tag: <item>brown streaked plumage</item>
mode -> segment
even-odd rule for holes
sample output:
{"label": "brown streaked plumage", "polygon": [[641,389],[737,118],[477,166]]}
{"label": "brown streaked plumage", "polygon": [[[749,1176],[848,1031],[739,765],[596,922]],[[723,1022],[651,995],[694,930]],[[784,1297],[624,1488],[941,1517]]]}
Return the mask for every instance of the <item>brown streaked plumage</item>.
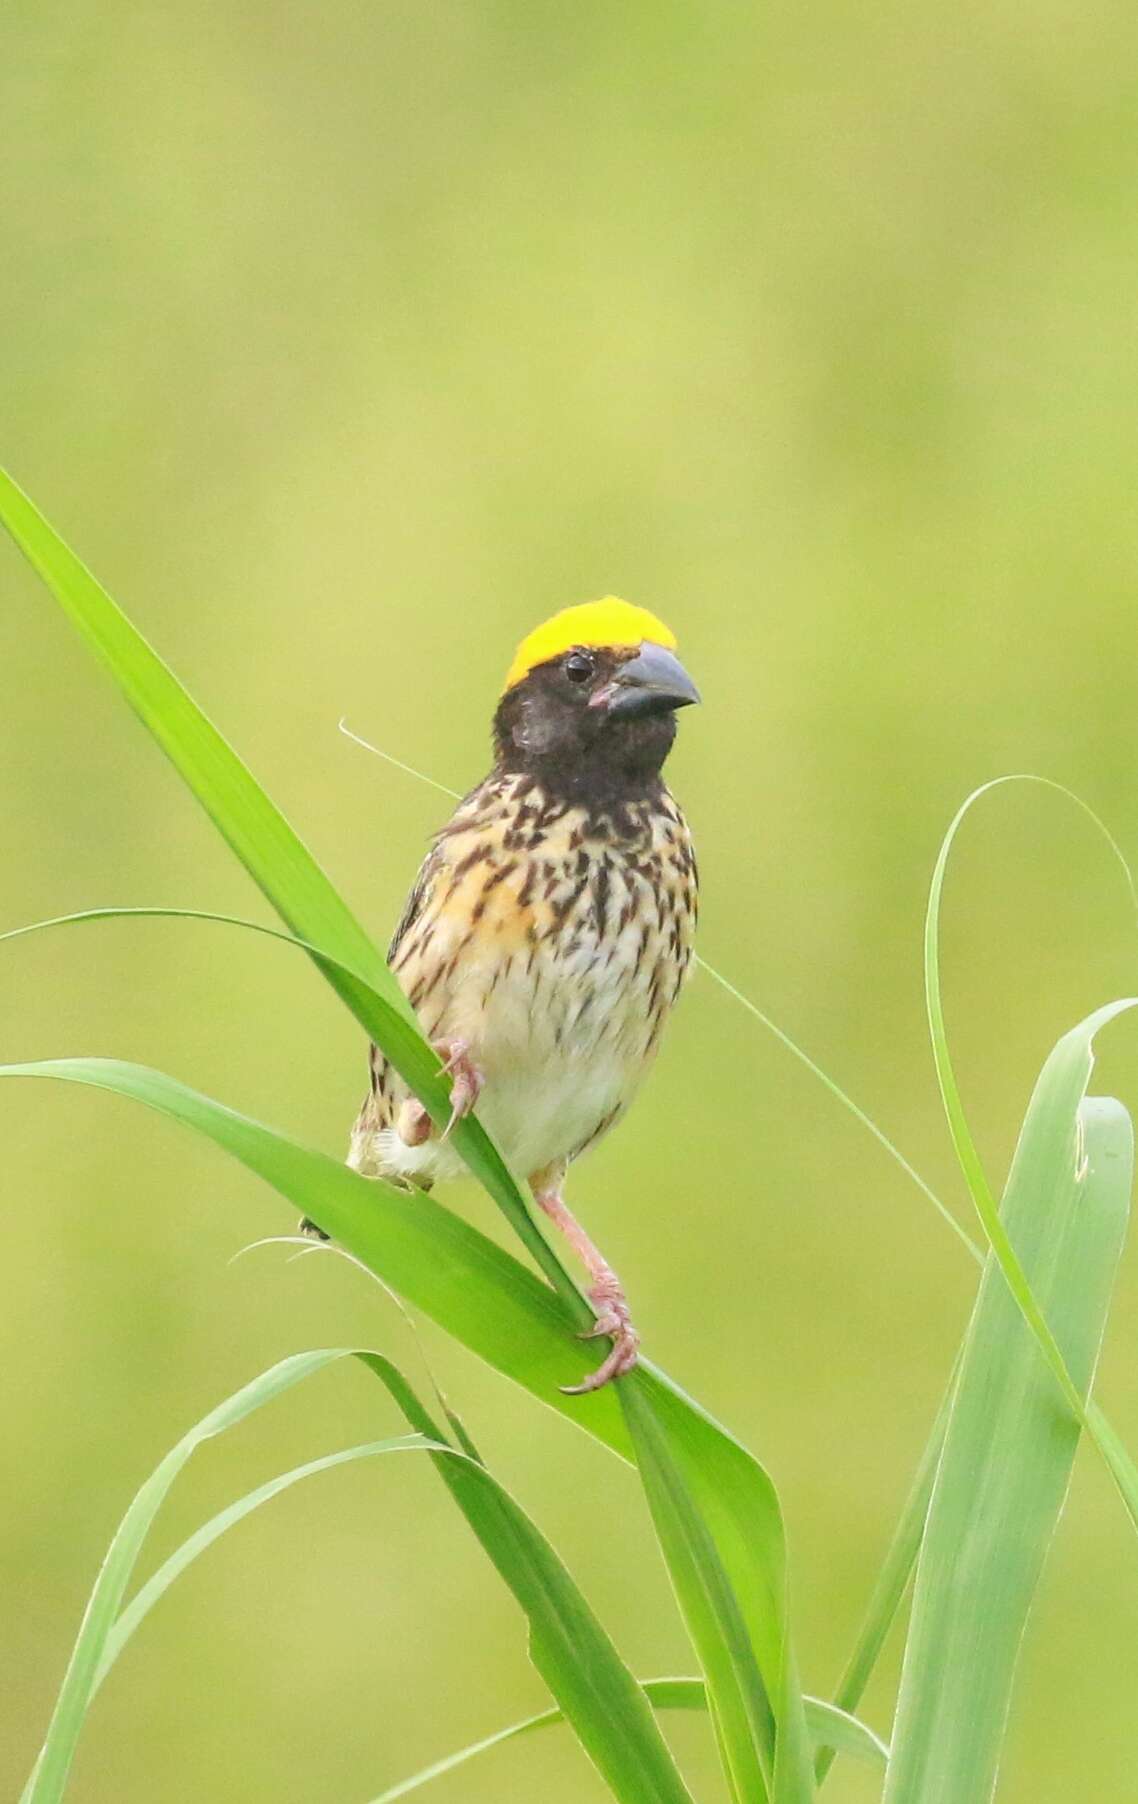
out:
{"label": "brown streaked plumage", "polygon": [[[675,710],[699,697],[673,653],[674,639],[652,616],[612,600],[565,611],[522,644],[495,717],[495,765],[486,779],[463,800],[428,852],[388,951],[389,963],[429,1038],[449,1063],[456,1115],[477,1104],[479,1118],[588,1267],[599,1333],[612,1336],[612,1351],[579,1389],[593,1389],[635,1364],[637,1341],[619,1282],[564,1205],[560,1192],[566,1169],[621,1119],[657,1051],[663,1026],[689,972],[697,910],[697,871],[687,823],[659,773],[675,734]],[[401,1179],[423,1187],[462,1173],[462,1162],[377,1047],[371,1047],[371,1086],[354,1128],[348,1162],[364,1174]]]}

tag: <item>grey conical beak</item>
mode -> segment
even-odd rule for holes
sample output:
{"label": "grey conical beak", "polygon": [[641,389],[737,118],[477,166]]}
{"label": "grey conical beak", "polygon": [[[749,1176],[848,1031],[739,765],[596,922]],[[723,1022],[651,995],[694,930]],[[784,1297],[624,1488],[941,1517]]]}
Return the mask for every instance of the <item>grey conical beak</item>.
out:
{"label": "grey conical beak", "polygon": [[612,679],[594,698],[594,705],[605,706],[609,714],[624,717],[670,711],[700,702],[699,692],[677,657],[662,646],[646,642],[636,656],[622,664]]}

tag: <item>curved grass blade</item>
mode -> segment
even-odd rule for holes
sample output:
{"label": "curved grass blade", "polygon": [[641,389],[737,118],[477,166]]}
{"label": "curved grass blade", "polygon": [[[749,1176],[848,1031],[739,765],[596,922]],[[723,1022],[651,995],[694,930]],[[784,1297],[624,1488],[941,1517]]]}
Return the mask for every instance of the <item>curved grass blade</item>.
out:
{"label": "curved grass blade", "polygon": [[381,955],[287,821],[269,801],[240,758],[187,694],[171,671],[9,475],[0,468],[0,521],[101,662],[106,666],[136,713],[186,781],[259,887],[297,933],[329,945],[347,964],[363,971],[371,983],[407,1020],[414,1020]]}
{"label": "curved grass blade", "polygon": [[171,1486],[196,1449],[205,1441],[229,1429],[303,1379],[348,1356],[350,1350],[332,1349],[300,1354],[280,1362],[212,1410],[176,1444],[137,1493],[113,1539],[91,1595],[36,1768],[24,1794],[23,1804],[57,1804],[63,1793],[83,1722],[99,1679],[99,1670],[142,1544]]}
{"label": "curved grass blade", "polygon": [[401,1295],[495,1368],[629,1458],[632,1452],[612,1387],[589,1398],[586,1407],[559,1390],[579,1377],[580,1355],[573,1336],[574,1323],[561,1299],[520,1261],[424,1192],[407,1193],[381,1180],[361,1177],[342,1163],[230,1109],[157,1071],[113,1060],[75,1059],[0,1067],[0,1077],[43,1077],[91,1086],[131,1098],[204,1135],[267,1182]]}
{"label": "curved grass blade", "polygon": [[[1075,792],[1050,780],[1025,774],[1001,778],[974,791],[957,813],[942,844],[930,892],[925,945],[926,986],[938,1079],[954,1139],[963,1153],[962,1164],[984,1228],[993,1220],[991,1194],[968,1126],[948,1050],[939,977],[939,920],[949,851],[967,812],[987,791],[1022,781],[1052,790],[1079,808],[1103,837],[1124,875],[1132,905],[1138,908],[1134,877],[1124,853],[1099,816]],[[835,1695],[838,1703],[849,1710],[857,1707],[900,1605],[917,1558],[947,1417],[947,1398],[927,1445],[872,1596],[857,1641]],[[1097,1029],[1127,1006],[1124,1002],[1082,1023],[1056,1052],[1055,1078],[1065,1084],[1066,1104],[1073,1119],[1084,1097],[1093,1065],[1093,1039]],[[1138,1477],[1128,1452],[1093,1398],[1084,1406],[1076,1395],[1081,1417],[1106,1459],[1132,1521],[1138,1525]],[[815,1765],[820,1782],[828,1770],[831,1757],[823,1750]],[[1014,1291],[1014,1262],[1005,1261],[1005,1274]],[[983,1257],[967,1236],[962,1235],[971,1252]],[[896,1151],[878,1134],[887,1150]],[[934,1197],[942,1215],[948,1212]],[[1000,1239],[998,1217],[995,1244]],[[898,1161],[915,1176],[903,1159]]]}
{"label": "curved grass blade", "polygon": [[[24,1796],[27,1804],[58,1804],[87,1708],[121,1650],[154,1604],[187,1566],[233,1524],[305,1476],[371,1453],[416,1450],[428,1451],[489,1556],[523,1608],[529,1622],[531,1655],[568,1721],[622,1804],[692,1804],[643,1694],[553,1549],[507,1492],[478,1461],[448,1443],[399,1370],[382,1355],[362,1349],[332,1349],[293,1357],[258,1378],[208,1415],[179,1442],[136,1496],[115,1538],[89,1605],[45,1746]],[[357,1357],[383,1382],[412,1425],[412,1434],[330,1455],[276,1478],[218,1514],[168,1559],[120,1616],[116,1614],[145,1535],[178,1473],[200,1442],[237,1424],[260,1405],[310,1374],[346,1357]]]}
{"label": "curved grass blade", "polygon": [[693,1804],[644,1694],[555,1552],[515,1501],[478,1460],[456,1449],[440,1450],[438,1427],[397,1368],[382,1355],[367,1352],[359,1357],[386,1387],[414,1431],[436,1444],[429,1456],[482,1546],[528,1616],[530,1657],[589,1756],[622,1804]]}
{"label": "curved grass blade", "polygon": [[575,1350],[564,1306],[554,1294],[513,1257],[429,1197],[361,1177],[336,1161],[268,1129],[156,1071],[106,1060],[68,1060],[0,1068],[0,1076],[46,1077],[89,1085],[133,1098],[207,1135],[321,1224],[354,1256],[473,1351],[626,1458],[633,1453],[614,1390],[644,1389],[682,1469],[740,1602],[758,1661],[781,1697],[787,1630],[785,1618],[785,1555],[781,1518],[771,1481],[752,1456],[660,1373],[646,1365],[616,1387],[589,1398],[586,1409],[557,1388],[574,1375]]}
{"label": "curved grass blade", "polygon": [[[1064,1406],[993,1252],[989,1259],[966,1340],[920,1557],[884,1804],[981,1804],[993,1791],[1019,1647],[1044,1560],[1066,1493],[1080,1431],[1079,1417]],[[1045,1069],[1026,1117],[1005,1200],[1005,1228],[1052,1323],[1064,1359],[1082,1393],[1091,1386],[1126,1226],[1133,1173],[1134,1135],[1128,1113],[1115,1101],[1089,1098],[1080,1109],[1078,1157],[1073,1159],[1066,1113],[1054,1107]]]}
{"label": "curved grass blade", "polygon": [[[324,976],[442,1126],[450,1119],[449,1084],[442,1078],[440,1061],[420,1033],[414,1014],[380,953],[294,830],[164,662],[6,472],[0,469],[0,521],[37,572],[273,906],[299,940],[313,950],[311,955]],[[541,1269],[585,1325],[590,1317],[574,1283],[529,1213],[528,1202],[486,1132],[472,1115],[456,1125],[451,1142],[503,1211]]]}
{"label": "curved grass blade", "polygon": [[[723,1607],[729,1611],[730,1626],[734,1635],[734,1659],[745,1676],[747,1691],[742,1698],[745,1699],[745,1710],[757,1712],[756,1720],[765,1725],[766,1758],[769,1762],[765,1772],[771,1773],[774,1767],[774,1721],[747,1637],[747,1630],[710,1535],[694,1509],[693,1499],[685,1493],[685,1518],[692,1532],[702,1539],[703,1560],[709,1563]],[[738,1482],[741,1476],[753,1496],[743,1497],[743,1514],[757,1511],[755,1527],[760,1515],[765,1516],[775,1542],[775,1555],[781,1569],[781,1525],[772,1486],[756,1462],[746,1456],[742,1461],[734,1461],[734,1481]],[[84,916],[66,916],[55,921],[36,925],[66,925],[79,920],[96,920],[121,913],[135,913],[135,915],[191,915],[193,918],[207,918],[207,920],[233,920],[231,916],[201,915],[198,911],[175,911],[175,909],[146,909],[146,911],[117,911],[117,909],[91,909]],[[739,1797],[748,1797],[756,1787],[765,1784],[761,1776],[761,1768],[754,1768],[754,1772],[748,1772],[746,1763],[740,1767],[738,1781],[735,1782]],[[667,1441],[657,1425],[653,1427],[653,1470],[657,1470],[663,1462],[665,1468],[669,1467],[669,1452],[667,1452]],[[318,1203],[299,1200],[295,1186],[288,1193],[309,1214],[314,1214],[314,1220],[321,1220]],[[382,1191],[390,1192],[390,1200],[396,1202],[402,1214],[406,1214],[407,1197],[399,1191],[391,1191],[391,1187],[381,1185]],[[199,1119],[207,1099],[182,1096],[182,1104],[191,1108],[197,1104],[195,1111]],[[370,1193],[370,1200],[377,1194],[372,1180],[355,1180],[355,1174],[348,1174],[358,1188],[361,1182]],[[254,930],[271,934],[272,938],[290,938],[274,929],[256,929],[256,924],[245,924],[245,922],[233,922],[234,925],[254,925]],[[739,1746],[744,1749],[750,1736],[754,1734],[754,1725],[746,1732],[742,1743],[736,1748],[736,1769],[742,1756],[739,1752]],[[114,1089],[123,1090],[123,1068],[115,1068]],[[79,1075],[75,1072],[63,1072],[63,1070],[44,1070],[43,1075]],[[723,1710],[723,1718],[728,1724],[735,1720],[729,1707]],[[794,1703],[788,1703],[788,1710],[793,1709],[801,1714],[801,1699],[795,1699]],[[332,1166],[337,1180],[343,1180],[344,1167]],[[135,1084],[133,1084],[132,1093],[142,1095],[136,1083],[141,1073],[135,1072]],[[410,1295],[406,1281],[395,1281],[398,1287]],[[712,1637],[711,1656],[713,1662],[719,1654]],[[673,1481],[684,1488],[678,1472],[673,1470]],[[265,1164],[259,1162],[254,1168],[266,1175]],[[158,1073],[145,1073],[150,1080],[150,1089]],[[753,1580],[755,1576],[761,1582],[761,1570],[757,1574],[753,1571],[747,1575]],[[782,1609],[771,1609],[776,1621]],[[337,1230],[337,1238],[344,1239],[344,1229]],[[28,933],[35,929],[16,929],[16,933]],[[189,1117],[180,1109],[179,1118],[185,1120]],[[80,1081],[92,1081],[92,1072]],[[9,1075],[29,1075],[28,1073],[9,1072]],[[112,1073],[99,1073],[101,1077],[110,1077]],[[233,1130],[233,1119],[226,1123]],[[431,1304],[425,1303],[427,1310],[431,1310]],[[770,1557],[770,1550],[765,1550],[766,1557]],[[730,1672],[730,1660],[725,1671]],[[800,1739],[804,1749],[804,1736]],[[252,1125],[245,1122],[245,1129]],[[750,1562],[754,1568],[754,1556]],[[328,1169],[325,1168],[325,1176],[328,1176]],[[300,1151],[294,1147],[290,1151]],[[641,1405],[649,1410],[649,1405]],[[233,1142],[228,1143],[234,1149]],[[413,1301],[422,1301],[422,1299],[413,1299]]]}
{"label": "curved grass blade", "polygon": [[[431,1444],[415,1433],[362,1444],[310,1461],[269,1481],[219,1513],[177,1549],[139,1590],[117,1619],[106,1640],[92,1680],[84,1716],[125,1647],[150,1612],[174,1581],[204,1552],[229,1529],[266,1502],[309,1476],[349,1463],[387,1453],[424,1450]],[[22,1804],[30,1804],[43,1759],[41,1752],[22,1798]]]}
{"label": "curved grass blade", "polygon": [[[736,1796],[747,1798],[768,1785],[775,1768],[775,1723],[739,1606],[710,1536],[675,1465],[658,1425],[652,1424],[652,1472],[670,1471],[673,1488],[684,1498],[683,1522],[700,1544],[703,1565],[725,1617],[718,1622],[699,1617],[707,1656],[715,1669],[714,1688],[725,1687],[722,1705],[715,1714],[735,1752],[726,1758]],[[730,1484],[744,1484],[740,1499],[741,1514],[755,1523],[767,1522],[769,1546],[758,1540],[764,1563],[773,1557],[780,1571],[784,1569],[781,1520],[772,1487],[759,1465],[748,1457],[734,1461]],[[194,918],[247,927],[294,945],[296,941],[282,931],[202,911],[164,909],[92,910],[15,930],[0,939],[15,937],[45,928],[124,916]],[[806,1742],[801,1700],[792,1689],[783,1702],[783,1713],[795,1720],[796,1734],[784,1741],[782,1772],[788,1773],[786,1746],[796,1746],[799,1792],[806,1760]],[[762,1587],[765,1580],[752,1555],[751,1570],[744,1574],[750,1588]],[[786,1614],[782,1606],[769,1606],[774,1621]],[[685,1616],[692,1627],[691,1611],[685,1606]],[[716,1500],[721,1507],[723,1494],[721,1489]],[[683,1590],[673,1566],[673,1578]]]}
{"label": "curved grass blade", "polygon": [[[374,1039],[398,1032],[405,1041],[408,1034],[392,1016],[384,999],[358,970],[346,965],[328,951],[286,930],[221,912],[169,906],[107,907],[52,917],[0,933],[0,944],[54,928],[125,919],[175,919],[233,926],[303,951],[332,980],[337,993]],[[563,1298],[578,1329],[591,1323],[592,1314],[580,1291],[533,1222],[516,1183],[483,1130],[479,1130],[467,1164],[492,1197],[505,1180],[520,1216],[515,1223],[525,1244],[540,1255],[536,1259]],[[431,1109],[440,1125],[449,1123],[450,1105],[445,1087],[434,1086],[425,1075],[420,1093],[425,1098],[437,1089]],[[512,1221],[515,1218],[503,1201],[504,1192],[497,1199]],[[485,1140],[489,1152],[484,1159],[479,1140]],[[452,1139],[469,1123],[461,1123],[453,1130]],[[435,1054],[421,1042],[432,1060]]]}
{"label": "curved grass blade", "polygon": [[[889,1754],[886,1746],[864,1723],[831,1705],[809,1697],[805,1701],[807,1724],[814,1747],[841,1752],[863,1763],[884,1767]],[[554,1708],[515,1723],[436,1762],[379,1795],[371,1804],[395,1804],[434,1780],[456,1770],[482,1754],[565,1721],[561,1712]],[[666,1678],[639,1681],[648,1700],[656,1711],[707,1711],[707,1695],[702,1678]]]}
{"label": "curved grass blade", "polygon": [[[1081,1391],[1069,1372],[1057,1340],[1023,1270],[997,1207],[966,1117],[948,1045],[939,975],[939,934],[941,905],[948,858],[961,824],[976,801],[996,788],[1022,778],[1003,778],[977,788],[962,804],[943,839],[931,883],[924,938],[924,957],[927,1011],[937,1076],[954,1148],[983,1228],[1011,1294],[1028,1325],[1072,1413],[1094,1441],[1107,1464],[1133,1525],[1138,1529],[1138,1469],[1112,1429],[1100,1434],[1101,1413],[1088,1410]],[[1052,1093],[1052,1107],[1067,1121],[1073,1159],[1078,1112],[1093,1070],[1093,1043],[1097,1031],[1138,1004],[1137,998],[1124,998],[1100,1008],[1065,1036],[1051,1054],[1039,1082]]]}
{"label": "curved grass blade", "polygon": [[220,1511],[177,1548],[136,1593],[119,1616],[107,1640],[93,1683],[92,1698],[101,1686],[125,1648],[155,1606],[183,1573],[227,1532],[264,1505],[309,1477],[385,1453],[427,1450],[433,1443],[417,1433],[360,1444],[317,1458],[293,1468],[266,1482]]}

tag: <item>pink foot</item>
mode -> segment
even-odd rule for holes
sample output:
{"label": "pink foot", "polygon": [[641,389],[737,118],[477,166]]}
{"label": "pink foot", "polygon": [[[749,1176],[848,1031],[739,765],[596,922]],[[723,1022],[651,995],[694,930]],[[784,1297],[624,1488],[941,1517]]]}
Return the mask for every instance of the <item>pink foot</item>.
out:
{"label": "pink foot", "polygon": [[442,1138],[447,1139],[458,1122],[473,1111],[484,1086],[484,1078],[472,1061],[468,1043],[460,1040],[434,1042],[434,1049],[443,1060],[443,1071],[451,1077],[451,1095],[452,1113]]}
{"label": "pink foot", "polygon": [[611,1350],[599,1368],[577,1385],[560,1387],[566,1395],[581,1395],[591,1393],[632,1370],[638,1361],[639,1337],[632,1325],[628,1305],[618,1280],[612,1270],[606,1269],[596,1283],[590,1288],[589,1295],[597,1310],[597,1319],[592,1327],[579,1337],[586,1340],[610,1335],[612,1342]]}
{"label": "pink foot", "polygon": [[423,1104],[415,1097],[410,1097],[401,1106],[397,1120],[396,1129],[398,1136],[407,1147],[416,1147],[422,1145],[429,1139],[432,1126],[430,1115]]}

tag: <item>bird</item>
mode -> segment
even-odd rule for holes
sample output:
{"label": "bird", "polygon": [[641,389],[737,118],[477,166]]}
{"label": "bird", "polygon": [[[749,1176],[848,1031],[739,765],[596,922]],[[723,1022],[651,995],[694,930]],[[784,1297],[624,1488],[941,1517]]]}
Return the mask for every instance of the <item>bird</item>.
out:
{"label": "bird", "polygon": [[390,944],[387,961],[450,1078],[451,1122],[441,1132],[378,1046],[370,1046],[368,1091],[352,1132],[348,1162],[357,1172],[425,1189],[466,1169],[449,1139],[454,1123],[472,1110],[586,1269],[595,1322],[584,1338],[610,1337],[607,1357],[568,1393],[592,1392],[635,1367],[640,1341],[618,1276],[563,1201],[566,1171],[622,1119],[658,1051],[662,1030],[691,970],[698,908],[697,862],[687,821],[661,774],[677,732],[676,713],[701,697],[678,657],[675,635],[645,608],[608,596],[561,610],[520,642],[493,717],[493,765],[432,840]]}

